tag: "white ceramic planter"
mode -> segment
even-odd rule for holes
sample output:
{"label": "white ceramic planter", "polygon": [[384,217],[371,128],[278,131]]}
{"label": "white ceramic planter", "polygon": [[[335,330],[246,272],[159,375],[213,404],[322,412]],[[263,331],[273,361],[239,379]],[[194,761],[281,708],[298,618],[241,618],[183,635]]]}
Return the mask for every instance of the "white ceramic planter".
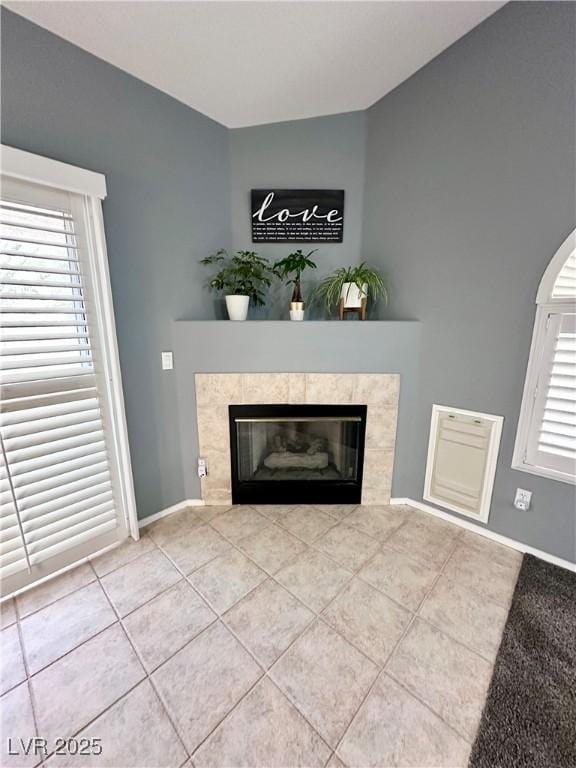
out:
{"label": "white ceramic planter", "polygon": [[361,292],[355,283],[345,283],[342,287],[340,298],[344,300],[344,309],[353,308],[360,308],[361,306],[362,299],[367,297],[367,284],[363,284],[363,292]]}
{"label": "white ceramic planter", "polygon": [[241,295],[227,295],[225,298],[228,315],[230,320],[235,321],[245,321],[247,317],[249,305],[249,296]]}

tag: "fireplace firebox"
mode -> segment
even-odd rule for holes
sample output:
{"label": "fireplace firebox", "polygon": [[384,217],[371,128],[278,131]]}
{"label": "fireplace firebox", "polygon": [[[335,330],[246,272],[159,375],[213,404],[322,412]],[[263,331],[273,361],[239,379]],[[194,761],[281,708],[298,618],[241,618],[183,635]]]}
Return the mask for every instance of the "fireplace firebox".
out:
{"label": "fireplace firebox", "polygon": [[257,503],[262,504],[318,503],[325,504],[352,504],[361,502],[362,480],[367,407],[362,405],[230,405],[229,412],[231,456],[232,500],[235,504]]}

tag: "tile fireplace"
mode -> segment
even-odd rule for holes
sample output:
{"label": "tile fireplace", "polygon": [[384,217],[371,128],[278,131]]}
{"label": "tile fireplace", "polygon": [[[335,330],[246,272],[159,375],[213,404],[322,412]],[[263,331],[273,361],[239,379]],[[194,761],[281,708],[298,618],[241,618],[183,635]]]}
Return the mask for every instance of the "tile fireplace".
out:
{"label": "tile fireplace", "polygon": [[[206,460],[209,475],[201,480],[202,498],[206,504],[232,504],[231,442],[230,437],[230,406],[257,406],[263,404],[278,406],[297,406],[301,410],[309,406],[320,407],[360,406],[365,408],[365,436],[363,458],[358,454],[358,461],[362,464],[361,487],[361,504],[389,504],[394,458],[400,384],[400,375],[392,373],[195,373],[196,416],[198,431],[198,455]],[[288,447],[288,436],[282,434],[282,429],[271,427],[278,435],[280,448]],[[325,481],[337,466],[328,452]],[[327,459],[318,457],[309,463],[323,464]],[[346,478],[347,468],[340,463],[340,469]],[[281,480],[282,476],[277,466],[276,481]]]}
{"label": "tile fireplace", "polygon": [[352,504],[361,502],[367,405],[250,404],[229,406],[230,449],[232,502],[238,504],[256,503],[261,504],[294,503]]}

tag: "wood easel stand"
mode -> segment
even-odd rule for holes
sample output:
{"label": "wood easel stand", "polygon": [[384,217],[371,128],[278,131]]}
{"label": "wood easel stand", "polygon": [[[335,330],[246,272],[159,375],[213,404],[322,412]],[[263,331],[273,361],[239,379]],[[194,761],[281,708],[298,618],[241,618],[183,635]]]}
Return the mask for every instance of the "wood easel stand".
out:
{"label": "wood easel stand", "polygon": [[345,315],[353,313],[358,314],[360,320],[366,320],[367,300],[366,298],[361,299],[361,306],[354,308],[345,308],[345,301],[341,298],[338,304],[339,319],[344,320]]}

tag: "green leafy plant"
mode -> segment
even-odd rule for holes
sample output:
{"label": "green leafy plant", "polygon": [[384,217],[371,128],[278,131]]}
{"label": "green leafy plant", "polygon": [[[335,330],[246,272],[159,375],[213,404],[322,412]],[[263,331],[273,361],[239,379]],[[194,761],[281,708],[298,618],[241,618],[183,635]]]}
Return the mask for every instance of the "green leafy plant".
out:
{"label": "green leafy plant", "polygon": [[305,254],[299,249],[284,258],[276,262],[273,268],[276,275],[281,279],[292,276],[285,284],[293,286],[292,302],[302,302],[301,283],[301,275],[307,269],[316,269],[317,265],[310,257],[317,251],[317,248]]}
{"label": "green leafy plant", "polygon": [[341,297],[343,287],[348,283],[356,286],[362,298],[370,298],[373,302],[381,298],[387,303],[388,299],[388,292],[383,279],[379,271],[366,265],[363,261],[360,265],[340,268],[322,280],[316,291],[316,293],[324,302],[329,311],[336,305]]}
{"label": "green leafy plant", "polygon": [[252,251],[239,251],[232,255],[228,254],[226,250],[220,249],[216,254],[206,257],[199,262],[203,265],[221,267],[209,282],[209,287],[214,290],[223,291],[228,295],[248,295],[255,305],[265,305],[265,289],[270,287],[275,273],[271,265],[267,259]]}

